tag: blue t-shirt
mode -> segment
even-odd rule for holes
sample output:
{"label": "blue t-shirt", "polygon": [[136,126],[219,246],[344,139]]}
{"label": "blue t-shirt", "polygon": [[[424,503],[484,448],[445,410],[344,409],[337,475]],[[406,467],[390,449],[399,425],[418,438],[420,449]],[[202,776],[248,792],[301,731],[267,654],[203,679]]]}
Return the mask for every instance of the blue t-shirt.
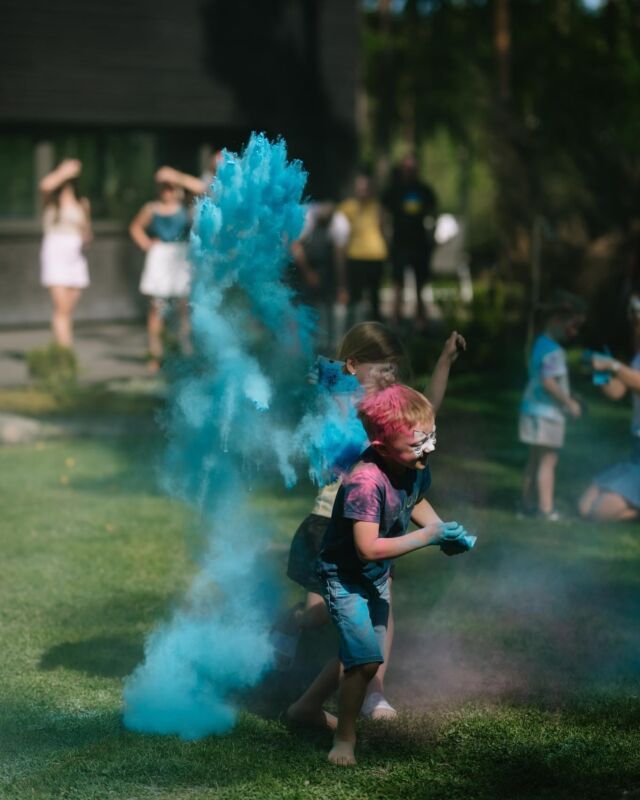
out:
{"label": "blue t-shirt", "polygon": [[379,523],[379,536],[383,538],[397,537],[406,534],[414,506],[425,496],[431,482],[431,475],[428,467],[424,470],[405,469],[399,477],[391,476],[384,470],[384,464],[373,447],[369,447],[343,481],[334,504],[332,518],[323,540],[318,561],[319,572],[326,576],[337,575],[357,581],[371,581],[377,585],[383,582],[389,574],[391,559],[364,562],[360,558],[356,550],[353,533],[354,520]]}
{"label": "blue t-shirt", "polygon": [[535,340],[529,360],[529,380],[522,400],[521,413],[554,420],[564,420],[564,414],[562,406],[543,386],[543,380],[550,377],[555,379],[565,393],[569,395],[569,379],[565,351],[558,343],[546,334],[542,334]]}

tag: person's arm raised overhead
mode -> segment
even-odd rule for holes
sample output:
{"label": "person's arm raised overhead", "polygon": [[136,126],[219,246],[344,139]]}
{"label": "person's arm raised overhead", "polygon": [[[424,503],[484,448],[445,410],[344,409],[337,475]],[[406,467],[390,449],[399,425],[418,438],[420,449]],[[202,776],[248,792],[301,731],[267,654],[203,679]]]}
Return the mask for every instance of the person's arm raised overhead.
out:
{"label": "person's arm raised overhead", "polygon": [[42,178],[39,184],[39,188],[45,198],[67,181],[71,180],[79,176],[82,170],[82,163],[77,159],[65,159],[52,171]]}
{"label": "person's arm raised overhead", "polygon": [[466,351],[467,347],[467,343],[464,337],[456,331],[453,331],[445,342],[442,351],[434,368],[429,385],[423,393],[428,397],[436,413],[441,406],[447,389],[450,371],[452,365],[457,359],[462,351]]}
{"label": "person's arm raised overhead", "polygon": [[199,178],[179,171],[171,167],[165,166],[159,168],[155,174],[155,180],[159,183],[168,183],[181,187],[194,195],[198,195],[205,194],[207,190],[207,184]]}

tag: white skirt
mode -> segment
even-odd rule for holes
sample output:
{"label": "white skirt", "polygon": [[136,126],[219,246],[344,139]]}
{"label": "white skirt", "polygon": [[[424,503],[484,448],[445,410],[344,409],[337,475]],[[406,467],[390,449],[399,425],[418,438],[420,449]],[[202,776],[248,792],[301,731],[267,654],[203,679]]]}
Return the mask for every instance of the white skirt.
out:
{"label": "white skirt", "polygon": [[190,274],[191,268],[187,257],[188,253],[188,246],[186,242],[155,242],[146,253],[144,269],[140,281],[140,290],[142,294],[159,298],[188,297],[190,289]]}
{"label": "white skirt", "polygon": [[50,232],[44,235],[40,255],[41,271],[40,275],[41,283],[44,287],[61,286],[75,288],[86,288],[89,284],[89,273],[86,259],[82,251],[83,240],[80,234],[61,232]]}

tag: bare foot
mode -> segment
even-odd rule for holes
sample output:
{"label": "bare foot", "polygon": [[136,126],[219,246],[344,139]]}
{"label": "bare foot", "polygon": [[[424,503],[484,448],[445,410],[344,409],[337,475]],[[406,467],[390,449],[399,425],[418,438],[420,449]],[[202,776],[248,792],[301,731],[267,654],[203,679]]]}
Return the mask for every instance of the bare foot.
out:
{"label": "bare foot", "polygon": [[297,703],[293,703],[287,710],[286,716],[289,723],[300,726],[324,730],[334,731],[337,727],[337,718],[333,715],[325,711],[321,708],[306,708]]}
{"label": "bare foot", "polygon": [[334,738],[334,744],[328,755],[329,762],[335,765],[342,766],[350,766],[357,764],[354,753],[355,742],[340,740]]}

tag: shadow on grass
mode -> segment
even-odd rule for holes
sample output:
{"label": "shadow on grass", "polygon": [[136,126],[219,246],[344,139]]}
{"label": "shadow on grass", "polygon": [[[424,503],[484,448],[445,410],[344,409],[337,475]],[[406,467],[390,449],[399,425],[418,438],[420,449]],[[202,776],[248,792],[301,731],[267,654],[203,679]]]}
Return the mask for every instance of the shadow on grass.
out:
{"label": "shadow on grass", "polygon": [[110,636],[92,638],[79,642],[65,642],[54,646],[43,654],[39,663],[40,669],[48,671],[61,667],[82,672],[92,676],[125,678],[141,662],[144,652],[142,642],[130,638]]}

